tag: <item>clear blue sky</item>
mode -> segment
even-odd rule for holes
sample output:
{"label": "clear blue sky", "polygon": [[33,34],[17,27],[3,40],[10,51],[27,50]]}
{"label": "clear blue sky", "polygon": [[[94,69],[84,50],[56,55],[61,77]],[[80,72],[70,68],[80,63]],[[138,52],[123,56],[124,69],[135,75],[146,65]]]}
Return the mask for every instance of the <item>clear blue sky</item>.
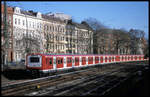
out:
{"label": "clear blue sky", "polygon": [[17,6],[25,10],[32,10],[36,12],[38,11],[42,13],[55,12],[62,12],[64,13],[72,16],[74,20],[78,22],[79,23],[86,18],[92,17],[95,18],[101,22],[105,25],[111,28],[115,28],[118,29],[123,28],[127,30],[131,29],[131,28],[135,29],[139,29],[144,31],[145,33],[146,31],[146,38],[148,38],[148,27],[149,21],[148,14],[148,1],[146,2],[138,1],[132,2],[128,1],[120,2],[111,1],[103,2],[99,1],[101,2],[96,1],[94,2],[90,1],[90,2],[85,1],[87,2],[67,1],[59,2],[61,1],[48,2],[42,1],[44,2],[38,1],[39,2],[32,1],[34,2],[29,1],[21,2],[15,1],[17,2],[8,2],[8,5],[13,6]]}

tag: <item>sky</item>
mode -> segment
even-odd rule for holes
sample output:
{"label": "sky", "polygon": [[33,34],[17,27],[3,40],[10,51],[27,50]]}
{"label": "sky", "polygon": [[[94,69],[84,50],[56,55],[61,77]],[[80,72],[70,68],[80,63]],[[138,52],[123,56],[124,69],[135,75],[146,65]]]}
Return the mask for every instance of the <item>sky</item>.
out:
{"label": "sky", "polygon": [[42,1],[44,2],[40,1],[26,1],[22,2],[16,1],[17,2],[11,1],[10,0],[7,4],[14,7],[15,6],[17,6],[24,10],[32,10],[36,12],[40,12],[44,14],[50,12],[54,13],[59,12],[61,12],[65,14],[71,15],[74,20],[79,23],[85,19],[89,18],[90,17],[95,18],[99,21],[106,26],[110,27],[108,28],[122,29],[126,29],[128,32],[131,28],[136,29],[143,30],[145,33],[147,39],[149,34],[148,30],[149,22],[148,17],[149,13],[148,4],[150,2],[146,1],[133,1],[135,2],[127,1],[121,2],[109,1],[105,2],[99,1],[93,1],[95,2],[89,1],[84,2],[78,1],[62,1],[64,2],[56,1]]}

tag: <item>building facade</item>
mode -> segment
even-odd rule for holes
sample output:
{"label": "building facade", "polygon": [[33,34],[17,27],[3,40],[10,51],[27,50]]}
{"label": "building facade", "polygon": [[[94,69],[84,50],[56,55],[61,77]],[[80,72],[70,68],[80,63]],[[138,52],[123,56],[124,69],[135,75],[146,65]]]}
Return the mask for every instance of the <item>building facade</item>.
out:
{"label": "building facade", "polygon": [[6,63],[6,61],[8,62],[12,62],[14,60],[13,53],[14,55],[13,50],[14,50],[13,47],[13,8],[8,6],[6,8],[6,17],[4,12],[5,8],[4,10],[4,6],[2,3],[1,8],[1,58],[2,64]]}
{"label": "building facade", "polygon": [[93,54],[93,33],[91,29],[89,29],[91,28],[86,25],[88,24],[77,24],[76,22],[75,26],[76,24],[76,30],[77,34],[76,32],[77,38],[77,46],[76,50],[77,48],[77,53],[82,54]]}
{"label": "building facade", "polygon": [[66,28],[65,30],[66,24],[66,23],[61,20],[57,18],[52,17],[47,15],[42,15],[44,20],[44,38],[45,36],[44,41],[45,54],[46,53],[66,53],[66,49],[65,45],[66,43],[65,36]]}
{"label": "building facade", "polygon": [[11,25],[10,29],[11,33],[11,43],[11,51],[9,55],[11,59],[9,60],[14,61],[19,61],[23,59],[25,59],[27,53],[60,53],[67,54],[65,53],[76,54],[89,54],[94,52],[92,52],[93,46],[92,48],[93,43],[93,39],[92,37],[93,33],[88,27],[83,24],[75,23],[71,21],[71,17],[69,15],[61,14],[53,16],[54,15],[45,14],[39,13],[41,12],[25,11],[18,7],[13,7],[15,8],[11,8]]}
{"label": "building facade", "polygon": [[13,47],[14,45],[14,55],[15,61],[20,61],[21,59],[25,59],[25,57],[27,53],[32,53],[30,52],[34,53],[39,52],[43,53],[44,52],[43,49],[44,51],[43,44],[44,37],[43,30],[43,22],[42,17],[40,12],[35,13],[32,11],[24,11],[19,8],[20,7],[16,7],[14,8],[13,21],[13,30],[14,34],[13,35],[14,43]]}

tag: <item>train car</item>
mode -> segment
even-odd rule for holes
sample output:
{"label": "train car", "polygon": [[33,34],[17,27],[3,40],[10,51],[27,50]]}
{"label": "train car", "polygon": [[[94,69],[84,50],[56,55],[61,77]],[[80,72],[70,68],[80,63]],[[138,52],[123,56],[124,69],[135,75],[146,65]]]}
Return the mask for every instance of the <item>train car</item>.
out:
{"label": "train car", "polygon": [[45,54],[35,53],[31,53],[26,56],[26,69],[32,72],[33,73],[46,73],[61,70],[69,69],[73,68],[88,67],[86,66],[101,65],[108,64],[120,62],[139,61],[144,60],[144,55],[91,55],[73,55],[65,54],[61,55],[51,54]]}

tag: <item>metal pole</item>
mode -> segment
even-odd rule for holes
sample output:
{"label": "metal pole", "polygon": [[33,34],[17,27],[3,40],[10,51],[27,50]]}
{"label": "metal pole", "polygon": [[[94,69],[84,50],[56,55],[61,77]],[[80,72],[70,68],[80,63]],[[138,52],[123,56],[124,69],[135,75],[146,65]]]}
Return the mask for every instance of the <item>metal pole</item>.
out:
{"label": "metal pole", "polygon": [[8,33],[7,30],[8,32],[7,28],[8,30],[7,23],[7,8],[6,1],[4,1],[4,57],[5,55],[4,60],[4,65],[7,65],[8,57]]}

